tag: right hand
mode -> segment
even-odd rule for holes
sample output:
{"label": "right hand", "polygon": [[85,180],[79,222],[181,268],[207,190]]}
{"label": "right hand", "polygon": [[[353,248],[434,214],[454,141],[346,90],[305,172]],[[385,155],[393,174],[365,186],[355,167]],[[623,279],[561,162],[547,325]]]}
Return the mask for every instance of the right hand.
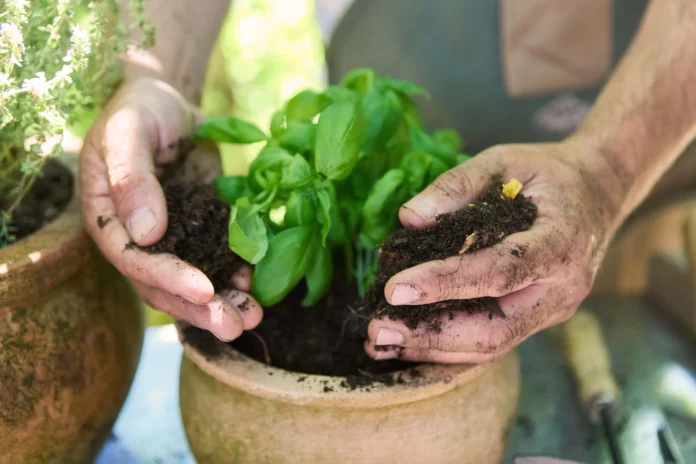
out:
{"label": "right hand", "polygon": [[[125,84],[117,91],[87,135],[80,156],[79,182],[84,225],[104,255],[134,286],[146,303],[173,316],[210,331],[222,340],[234,340],[245,330],[254,328],[262,320],[263,310],[247,293],[251,287],[251,270],[246,266],[232,278],[229,289],[215,295],[212,283],[201,271],[172,255],[164,254],[155,255],[133,248],[125,248],[132,240],[141,246],[149,246],[160,240],[167,229],[167,212],[165,198],[157,177],[166,165],[175,161],[178,155],[177,143],[180,138],[191,136],[202,117],[170,85],[156,79],[142,78]],[[200,181],[210,181],[221,170],[218,154],[196,150],[186,160],[197,165],[190,169]],[[237,306],[248,299],[252,302],[241,312]]]}

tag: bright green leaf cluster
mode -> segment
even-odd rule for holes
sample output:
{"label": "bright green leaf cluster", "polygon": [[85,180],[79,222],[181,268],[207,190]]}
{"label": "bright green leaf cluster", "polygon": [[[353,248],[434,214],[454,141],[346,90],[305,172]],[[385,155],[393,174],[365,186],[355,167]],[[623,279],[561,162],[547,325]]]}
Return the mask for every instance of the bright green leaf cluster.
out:
{"label": "bright green leaf cluster", "polygon": [[[395,227],[399,207],[445,171],[469,158],[460,152],[463,144],[458,134],[450,129],[429,134],[423,126],[412,95],[430,96],[425,90],[410,82],[379,76],[371,69],[356,69],[347,74],[339,86],[331,86],[321,93],[305,90],[294,96],[272,116],[268,134],[252,124],[233,117],[211,118],[199,127],[196,137],[220,142],[244,144],[266,142],[245,176],[221,177],[215,181],[219,197],[230,204],[229,245],[232,250],[250,263],[256,265],[253,292],[263,306],[279,303],[303,278],[309,291],[301,304],[314,305],[328,290],[334,276],[343,266],[334,267],[334,263],[345,263],[346,279],[354,279],[361,295],[372,282],[377,263],[376,248]],[[277,219],[279,211],[283,211],[282,220]]]}

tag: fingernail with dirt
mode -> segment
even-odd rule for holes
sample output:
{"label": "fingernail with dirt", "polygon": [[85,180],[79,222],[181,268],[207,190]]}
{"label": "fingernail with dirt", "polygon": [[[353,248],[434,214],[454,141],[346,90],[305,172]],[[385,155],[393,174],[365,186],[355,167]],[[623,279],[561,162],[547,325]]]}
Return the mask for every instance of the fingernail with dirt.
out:
{"label": "fingernail with dirt", "polygon": [[[375,344],[379,346],[396,345],[401,345],[404,341],[404,336],[400,332],[390,329],[385,328],[381,328],[378,332],[375,342]],[[386,358],[380,358],[383,359],[388,359]]]}
{"label": "fingernail with dirt", "polygon": [[157,220],[152,210],[147,207],[140,207],[132,213],[127,222],[127,229],[132,239],[137,242],[146,237],[157,225]]}
{"label": "fingernail with dirt", "polygon": [[437,204],[435,200],[425,195],[417,195],[406,203],[405,202],[404,207],[412,211],[424,220],[428,221],[433,219],[437,216],[438,210]]}
{"label": "fingernail with dirt", "polygon": [[411,285],[405,284],[397,284],[392,292],[389,302],[393,305],[396,306],[408,304],[415,302],[421,297],[421,293],[419,289]]}
{"label": "fingernail with dirt", "polygon": [[398,350],[394,349],[392,350],[376,351],[374,358],[376,360],[383,360],[396,359],[398,356]]}

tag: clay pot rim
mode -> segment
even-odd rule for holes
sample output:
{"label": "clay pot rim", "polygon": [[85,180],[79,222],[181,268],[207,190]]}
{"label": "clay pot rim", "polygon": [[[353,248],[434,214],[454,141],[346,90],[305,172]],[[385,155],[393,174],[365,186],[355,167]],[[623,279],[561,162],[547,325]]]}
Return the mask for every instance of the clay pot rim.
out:
{"label": "clay pot rim", "polygon": [[[270,366],[244,355],[225,342],[215,340],[220,354],[214,357],[207,357],[181,335],[183,324],[177,322],[177,329],[186,357],[207,374],[226,385],[266,399],[294,404],[352,409],[369,409],[408,403],[443,394],[478,377],[491,367],[491,364],[423,364],[405,371],[399,371],[392,374],[395,378],[401,374],[406,383],[389,386],[378,384],[351,390],[340,385],[345,377],[315,375],[298,373]],[[419,375],[415,378],[407,373],[415,368]]]}
{"label": "clay pot rim", "polygon": [[[18,283],[32,281],[34,289],[46,290],[57,285],[78,270],[89,255],[86,251],[91,245],[89,238],[82,226],[80,213],[77,180],[77,162],[78,154],[65,152],[57,161],[70,172],[74,180],[73,194],[71,200],[57,218],[31,234],[7,246],[0,249],[0,305],[10,304],[19,299],[26,298],[25,287],[32,288],[32,285],[22,285]],[[67,255],[71,255],[69,260],[65,259]],[[63,266],[55,266],[60,262]]]}

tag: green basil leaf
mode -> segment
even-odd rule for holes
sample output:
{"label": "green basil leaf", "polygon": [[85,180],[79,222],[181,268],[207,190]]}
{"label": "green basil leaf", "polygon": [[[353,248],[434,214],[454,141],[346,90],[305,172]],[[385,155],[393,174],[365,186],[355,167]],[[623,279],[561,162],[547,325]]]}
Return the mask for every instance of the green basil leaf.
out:
{"label": "green basil leaf", "polygon": [[361,201],[348,198],[344,198],[338,207],[346,230],[347,236],[352,236],[358,227],[361,215],[361,210],[363,202]]}
{"label": "green basil leaf", "polygon": [[222,176],[214,179],[214,185],[216,189],[218,198],[231,205],[235,204],[236,200],[243,197],[251,196],[252,193],[249,187],[247,177],[245,176]]}
{"label": "green basil leaf", "polygon": [[331,103],[331,100],[325,95],[308,90],[304,90],[293,97],[287,102],[285,111],[288,121],[294,121],[311,120]]}
{"label": "green basil leaf", "polygon": [[359,98],[359,94],[352,90],[344,87],[338,86],[330,86],[324,91],[324,95],[328,98],[334,103],[342,101],[351,101],[356,102]]}
{"label": "green basil leaf", "polygon": [[278,137],[279,144],[284,148],[292,152],[301,153],[306,153],[312,150],[314,147],[316,135],[316,127],[313,123],[306,121],[288,121],[286,130]]}
{"label": "green basil leaf", "polygon": [[384,174],[373,186],[363,206],[363,220],[380,215],[384,209],[385,205],[391,200],[398,187],[402,185],[406,176],[402,169],[391,169]]}
{"label": "green basil leaf", "polygon": [[281,302],[297,284],[307,272],[310,264],[314,259],[314,247],[311,246],[314,233],[314,226],[308,225],[285,229],[270,240],[266,256],[256,265],[252,287],[252,292],[257,301],[264,307],[269,307]]}
{"label": "green basil leaf", "polygon": [[279,110],[274,112],[271,118],[270,129],[272,136],[276,138],[280,137],[285,130],[286,126],[285,112],[283,110]]}
{"label": "green basil leaf", "polygon": [[195,134],[195,138],[200,139],[207,139],[222,143],[243,144],[248,144],[266,140],[267,136],[258,127],[253,124],[238,118],[226,116],[220,116],[208,119],[199,125]]}
{"label": "green basil leaf", "polygon": [[341,80],[340,85],[343,87],[351,89],[363,95],[365,95],[372,91],[378,76],[374,70],[367,68],[357,68],[348,72]]}
{"label": "green basil leaf", "polygon": [[437,158],[433,157],[431,160],[430,166],[428,171],[427,180],[427,184],[432,183],[435,179],[448,170],[449,170],[449,166],[441,160]]}
{"label": "green basil leaf", "polygon": [[430,154],[423,152],[412,152],[407,154],[402,158],[400,166],[405,173],[405,182],[409,190],[409,195],[414,195],[418,193],[426,186],[426,182],[431,162],[433,158]]}
{"label": "green basil leaf", "polygon": [[246,261],[252,264],[258,263],[266,254],[268,247],[268,240],[266,231],[266,227],[257,209],[251,205],[248,198],[244,197],[237,200],[236,204],[232,206],[228,230],[228,239],[230,249]]}
{"label": "green basil leaf", "polygon": [[321,225],[321,243],[325,248],[326,244],[327,238],[331,229],[332,221],[332,211],[337,212],[335,207],[336,203],[335,196],[335,192],[331,184],[327,182],[317,186],[315,190],[318,206],[318,220]]}
{"label": "green basil leaf", "polygon": [[450,151],[447,146],[437,144],[434,139],[421,128],[412,118],[408,117],[407,119],[412,147],[412,151],[421,151],[429,153],[444,162],[447,166],[452,167],[456,164],[456,151]]}
{"label": "green basil leaf", "polygon": [[405,199],[404,197],[404,189],[400,189],[405,179],[406,175],[404,171],[400,169],[391,169],[384,174],[375,184],[371,190],[369,195],[363,206],[362,213],[362,225],[361,230],[363,234],[369,238],[371,246],[375,246],[382,242],[393,229],[398,209]]}
{"label": "green basil leaf", "polygon": [[368,155],[372,153],[377,149],[383,148],[389,140],[393,136],[400,121],[401,115],[401,107],[399,97],[392,91],[387,88],[386,92],[373,91],[366,95],[362,101],[361,106],[362,115],[366,126],[366,131],[363,143],[363,150]]}
{"label": "green basil leaf", "polygon": [[332,254],[330,249],[320,245],[318,241],[314,241],[313,246],[315,247],[314,260],[310,265],[306,276],[306,280],[308,291],[301,303],[301,307],[310,307],[317,303],[328,291],[333,278],[333,273]]}
{"label": "green basil leaf", "polygon": [[305,158],[301,154],[296,154],[289,163],[284,164],[282,170],[281,187],[290,189],[303,187],[307,186],[311,183],[314,176],[311,167]]}
{"label": "green basil leaf", "polygon": [[321,113],[317,127],[315,159],[315,170],[322,176],[331,180],[338,180],[346,178],[350,173],[359,158],[364,130],[364,126],[357,106],[354,102],[344,101],[331,105]]}
{"label": "green basil leaf", "polygon": [[436,144],[453,153],[458,153],[462,149],[463,145],[463,141],[461,137],[455,130],[449,129],[445,129],[434,132],[432,137]]}
{"label": "green basil leaf", "polygon": [[429,93],[423,88],[409,81],[403,80],[398,80],[387,76],[382,78],[381,77],[379,84],[388,88],[406,95],[421,95],[426,97],[426,99],[430,99],[431,97]]}
{"label": "green basil leaf", "polygon": [[284,221],[287,226],[298,226],[316,223],[316,211],[314,195],[310,189],[300,191],[296,190],[291,193],[286,205],[286,209]]}
{"label": "green basil leaf", "polygon": [[280,181],[282,169],[284,165],[292,161],[293,157],[289,152],[280,147],[274,146],[266,146],[257,156],[251,164],[249,170],[248,181],[252,191],[257,192],[270,189]]}

